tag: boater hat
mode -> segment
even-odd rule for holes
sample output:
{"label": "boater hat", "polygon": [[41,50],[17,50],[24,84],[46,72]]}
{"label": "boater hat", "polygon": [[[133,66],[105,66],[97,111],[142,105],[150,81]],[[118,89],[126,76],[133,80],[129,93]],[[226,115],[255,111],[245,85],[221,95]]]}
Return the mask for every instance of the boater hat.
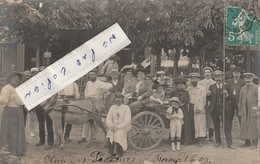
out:
{"label": "boater hat", "polygon": [[173,101],[180,103],[180,101],[178,97],[173,97],[168,100],[171,102],[175,102]]}

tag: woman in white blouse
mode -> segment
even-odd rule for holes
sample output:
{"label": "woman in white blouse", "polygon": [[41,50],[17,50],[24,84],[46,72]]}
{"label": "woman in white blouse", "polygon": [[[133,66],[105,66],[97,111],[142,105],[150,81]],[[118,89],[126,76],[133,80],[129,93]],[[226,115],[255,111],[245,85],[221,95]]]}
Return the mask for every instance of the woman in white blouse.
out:
{"label": "woman in white blouse", "polygon": [[6,85],[2,88],[0,98],[0,104],[3,108],[2,117],[0,131],[0,149],[4,148],[8,151],[13,155],[20,156],[24,156],[27,150],[25,131],[24,122],[24,118],[23,109],[22,107],[23,103],[18,95],[15,90],[15,86],[16,87],[20,84],[21,80],[21,74],[16,72],[12,72],[7,75],[6,80]]}

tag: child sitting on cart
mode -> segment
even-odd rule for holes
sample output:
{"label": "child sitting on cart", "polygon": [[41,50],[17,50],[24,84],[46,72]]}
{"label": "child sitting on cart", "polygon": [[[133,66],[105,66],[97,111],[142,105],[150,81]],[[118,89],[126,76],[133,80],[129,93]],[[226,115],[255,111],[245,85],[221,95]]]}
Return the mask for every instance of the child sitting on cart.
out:
{"label": "child sitting on cart", "polygon": [[[168,108],[166,114],[166,118],[170,119],[170,130],[172,146],[172,151],[175,151],[175,142],[177,142],[177,146],[176,149],[179,150],[180,150],[181,135],[183,120],[183,113],[181,109],[179,107],[180,101],[178,97],[173,97],[168,101],[171,103],[171,107]],[[176,141],[175,139],[176,136]]]}
{"label": "child sitting on cart", "polygon": [[164,88],[168,85],[164,84],[155,84],[153,87],[154,91],[153,89],[153,93],[150,97],[150,102],[155,106],[163,105],[165,102],[166,104],[165,99],[165,93]]}

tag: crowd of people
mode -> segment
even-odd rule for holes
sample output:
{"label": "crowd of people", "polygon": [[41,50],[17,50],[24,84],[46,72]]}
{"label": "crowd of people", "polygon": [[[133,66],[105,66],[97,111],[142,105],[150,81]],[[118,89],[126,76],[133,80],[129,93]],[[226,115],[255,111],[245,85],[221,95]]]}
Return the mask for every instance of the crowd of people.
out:
{"label": "crowd of people", "polygon": [[[172,151],[180,150],[182,145],[191,145],[195,144],[202,148],[205,140],[215,141],[215,147],[219,147],[223,141],[221,135],[221,126],[223,128],[228,149],[235,149],[232,140],[232,124],[234,116],[238,116],[241,129],[241,138],[246,142],[241,147],[251,147],[251,149],[257,148],[259,135],[260,119],[260,113],[258,101],[258,95],[259,87],[252,82],[256,76],[252,73],[244,73],[241,79],[242,69],[238,67],[232,68],[229,79],[224,78],[224,72],[218,70],[214,71],[209,67],[203,68],[203,75],[193,72],[186,76],[179,76],[173,79],[169,77],[164,76],[164,71],[158,71],[153,78],[147,68],[136,68],[134,64],[124,66],[120,71],[115,61],[111,59],[104,66],[100,72],[106,76],[106,81],[99,80],[98,76],[99,72],[96,68],[92,70],[88,73],[88,80],[85,86],[84,94],[84,98],[92,98],[96,105],[100,105],[94,112],[105,114],[107,115],[103,122],[107,128],[107,144],[109,154],[114,157],[121,157],[127,148],[127,134],[131,128],[131,118],[146,107],[160,107],[163,105],[167,106],[165,117],[169,120],[170,134],[170,138]],[[3,111],[1,123],[0,144],[0,148],[4,147],[14,155],[25,156],[26,151],[25,122],[27,114],[26,108],[21,101],[14,88],[22,82],[22,73],[12,72],[6,77],[6,85],[2,89],[0,97],[0,103],[3,107]],[[51,149],[54,143],[53,124],[53,120],[44,111],[40,105],[28,113],[31,119],[36,112],[39,128],[39,141],[35,146],[40,146],[45,145],[45,137],[47,132],[47,144],[44,149]],[[80,98],[79,88],[76,82],[74,82],[62,90],[57,94],[59,98],[65,101],[75,100]],[[97,138],[97,127],[94,120],[82,124],[82,135],[78,143],[87,142],[89,133],[94,133],[94,138]],[[63,122],[64,138],[67,142],[71,142],[70,136],[72,125]],[[45,68],[33,68],[29,71],[23,72],[28,79]],[[33,138],[35,135],[33,123],[30,123],[30,134]]]}

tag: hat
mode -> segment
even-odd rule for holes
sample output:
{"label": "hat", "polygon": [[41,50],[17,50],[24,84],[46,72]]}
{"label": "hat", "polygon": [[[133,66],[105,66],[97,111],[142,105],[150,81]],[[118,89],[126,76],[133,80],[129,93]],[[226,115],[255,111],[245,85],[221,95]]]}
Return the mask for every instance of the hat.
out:
{"label": "hat", "polygon": [[166,84],[156,84],[154,85],[153,86],[154,89],[160,86],[165,87],[169,86]]}
{"label": "hat", "polygon": [[35,67],[33,68],[31,68],[31,73],[36,72],[38,73],[39,72],[39,68]]}
{"label": "hat", "polygon": [[203,69],[203,73],[205,70],[211,70],[209,71],[213,72],[212,68],[208,67],[206,67]]}
{"label": "hat", "polygon": [[219,70],[215,70],[217,71],[214,71],[214,76],[223,76],[223,72]]}
{"label": "hat", "polygon": [[162,71],[157,71],[156,74],[161,75],[161,74],[165,74],[165,72],[161,70]]}
{"label": "hat", "polygon": [[242,72],[242,68],[237,66],[233,68],[232,71],[233,72],[240,72],[241,73]]}
{"label": "hat", "polygon": [[111,74],[114,72],[118,74],[119,74],[118,70],[116,69],[112,69],[111,72]]}
{"label": "hat", "polygon": [[20,80],[23,76],[22,73],[17,72],[13,71],[14,72],[9,72],[6,76],[6,84],[10,84],[10,83],[14,76],[19,76]]}
{"label": "hat", "polygon": [[98,70],[99,69],[95,68],[91,70],[90,69],[89,73],[93,72],[97,74]]}
{"label": "hat", "polygon": [[39,69],[41,71],[45,69],[46,67],[44,66],[40,66]]}
{"label": "hat", "polygon": [[174,82],[175,84],[180,83],[186,83],[188,81],[183,77],[176,77],[178,78],[174,79]]}
{"label": "hat", "polygon": [[173,97],[169,99],[170,102],[174,102],[173,101],[180,103],[180,101],[178,97]]}
{"label": "hat", "polygon": [[27,76],[32,76],[32,75],[31,71],[27,70],[25,72],[24,70],[24,75]]}
{"label": "hat", "polygon": [[190,73],[189,76],[190,78],[195,77],[199,78],[200,76],[198,73],[194,72],[192,73]]}
{"label": "hat", "polygon": [[251,73],[244,73],[243,76],[246,77],[250,77],[255,78],[257,76],[255,74]]}
{"label": "hat", "polygon": [[145,68],[137,68],[135,71],[136,73],[141,72],[145,73],[143,74],[148,74],[149,72],[149,70]]}
{"label": "hat", "polygon": [[132,72],[133,73],[135,69],[134,66],[129,65],[125,65],[121,70],[121,73]]}
{"label": "hat", "polygon": [[115,97],[122,97],[123,99],[124,95],[123,94],[119,92],[115,92]]}

